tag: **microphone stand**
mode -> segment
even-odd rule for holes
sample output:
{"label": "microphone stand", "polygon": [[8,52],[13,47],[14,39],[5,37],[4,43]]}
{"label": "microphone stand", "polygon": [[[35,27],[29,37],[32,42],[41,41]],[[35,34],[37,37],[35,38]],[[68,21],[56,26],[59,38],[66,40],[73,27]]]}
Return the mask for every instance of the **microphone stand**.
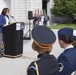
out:
{"label": "microphone stand", "polygon": [[17,22],[15,18],[12,16],[11,17]]}
{"label": "microphone stand", "polygon": [[[23,40],[27,40],[31,39],[31,31],[30,27],[31,23],[31,20],[29,20],[29,30],[28,30],[23,38]],[[26,36],[29,31],[29,37],[26,37]]]}

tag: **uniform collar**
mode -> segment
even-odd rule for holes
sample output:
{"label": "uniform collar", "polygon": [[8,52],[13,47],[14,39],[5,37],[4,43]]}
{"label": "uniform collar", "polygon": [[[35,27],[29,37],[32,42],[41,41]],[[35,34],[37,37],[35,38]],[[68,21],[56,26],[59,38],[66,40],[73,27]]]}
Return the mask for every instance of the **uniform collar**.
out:
{"label": "uniform collar", "polygon": [[76,46],[74,46],[75,47],[76,49]]}
{"label": "uniform collar", "polygon": [[67,47],[63,50],[66,50],[70,48],[75,48],[73,47],[75,46],[71,45]]}
{"label": "uniform collar", "polygon": [[45,56],[50,53],[48,52],[47,52],[43,54],[40,54],[36,57],[40,58]]}

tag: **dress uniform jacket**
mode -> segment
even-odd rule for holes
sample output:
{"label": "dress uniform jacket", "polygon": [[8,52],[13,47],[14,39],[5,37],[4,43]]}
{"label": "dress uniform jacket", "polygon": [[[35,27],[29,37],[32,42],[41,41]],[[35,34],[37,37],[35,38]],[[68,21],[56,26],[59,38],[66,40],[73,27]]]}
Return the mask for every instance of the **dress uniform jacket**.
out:
{"label": "dress uniform jacket", "polygon": [[[49,54],[50,53],[46,53],[42,55],[40,53],[38,56],[39,60],[36,61],[37,65],[38,65],[38,69],[39,75],[58,75],[59,71],[59,66],[57,61],[55,57],[54,56]],[[27,75],[37,75],[36,69],[37,70],[35,65],[34,64],[35,60],[34,62],[32,62],[29,66],[27,70]]]}
{"label": "dress uniform jacket", "polygon": [[[6,19],[4,15],[0,15],[0,33],[3,32],[3,28],[2,28],[6,23]],[[9,17],[7,15],[6,17],[9,19]]]}
{"label": "dress uniform jacket", "polygon": [[60,68],[59,73],[59,75],[75,75],[72,73],[76,71],[76,48],[70,48],[66,49],[59,57],[58,60]]}

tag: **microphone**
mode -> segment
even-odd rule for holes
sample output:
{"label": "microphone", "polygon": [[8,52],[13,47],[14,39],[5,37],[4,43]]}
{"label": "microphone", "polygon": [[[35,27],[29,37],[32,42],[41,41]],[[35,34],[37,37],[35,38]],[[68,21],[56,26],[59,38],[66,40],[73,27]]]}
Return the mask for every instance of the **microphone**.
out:
{"label": "microphone", "polygon": [[12,18],[17,22],[15,18],[13,18],[15,17],[10,15],[11,19]]}

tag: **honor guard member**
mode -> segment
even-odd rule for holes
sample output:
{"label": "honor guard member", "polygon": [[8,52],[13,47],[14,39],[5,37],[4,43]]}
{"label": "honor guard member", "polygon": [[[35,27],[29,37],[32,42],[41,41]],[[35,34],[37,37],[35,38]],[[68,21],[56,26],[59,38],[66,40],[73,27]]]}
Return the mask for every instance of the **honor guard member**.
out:
{"label": "honor guard member", "polygon": [[74,39],[73,46],[76,47],[76,30],[73,30],[73,35]]}
{"label": "honor guard member", "polygon": [[73,36],[73,29],[69,28],[63,28],[59,30],[58,33],[59,45],[60,43],[61,48],[64,48],[64,52],[62,52],[60,56],[58,58],[58,62],[60,67],[59,74],[60,75],[76,75],[76,48],[74,48],[72,44],[74,39]]}
{"label": "honor guard member", "polygon": [[33,50],[37,51],[39,55],[38,56],[38,60],[33,61],[29,66],[27,70],[27,75],[58,75],[59,71],[59,66],[57,61],[54,55],[50,55],[49,53],[51,52],[52,48],[53,45],[56,40],[56,38],[54,32],[48,28],[43,26],[39,26],[35,27],[32,31],[32,36],[34,40],[32,44],[32,46]]}

